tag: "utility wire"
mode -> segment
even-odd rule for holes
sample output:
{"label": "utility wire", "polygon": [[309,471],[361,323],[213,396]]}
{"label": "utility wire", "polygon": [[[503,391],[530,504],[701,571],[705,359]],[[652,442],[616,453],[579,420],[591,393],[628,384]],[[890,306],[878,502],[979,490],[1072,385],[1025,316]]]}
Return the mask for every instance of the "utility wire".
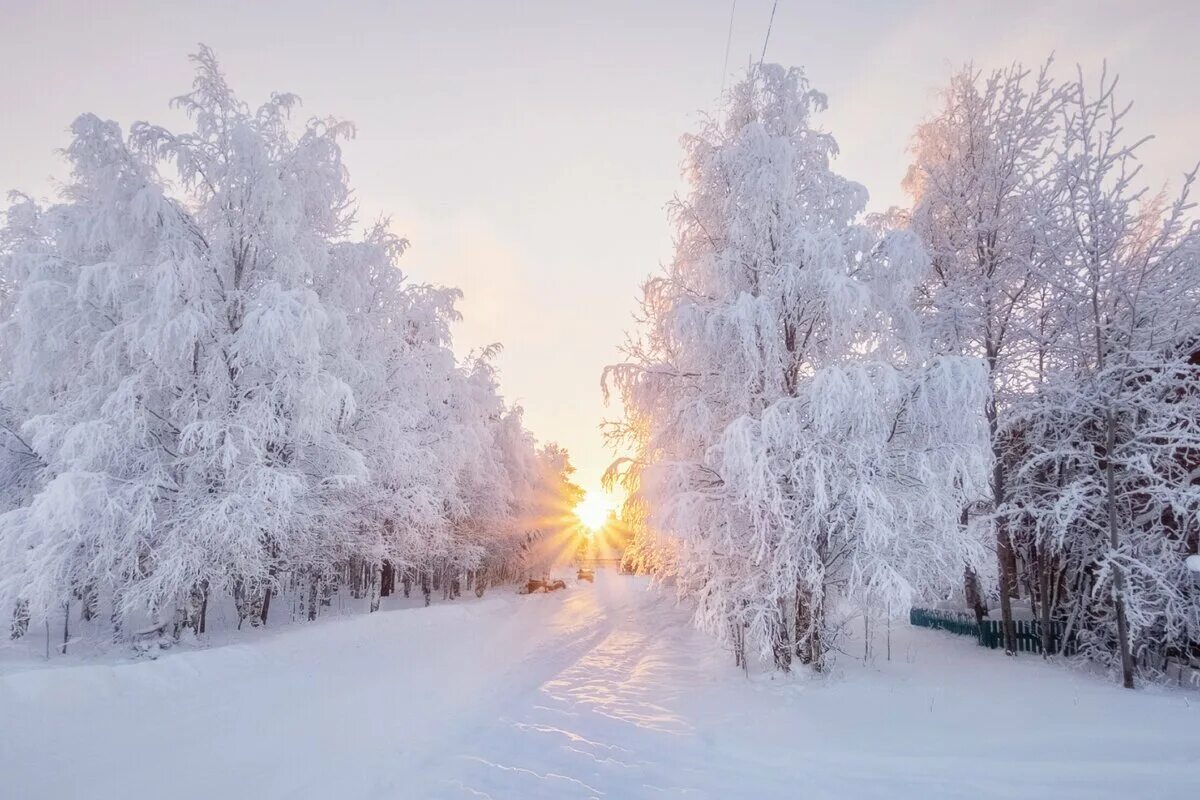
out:
{"label": "utility wire", "polygon": [[727,37],[727,42],[722,72],[721,94],[724,95],[728,73],[728,62],[730,51],[734,19],[736,8],[737,0],[733,0],[732,4]]}
{"label": "utility wire", "polygon": [[762,65],[765,55],[776,9],[778,4],[778,0],[774,0],[767,30],[761,55],[759,64]]}

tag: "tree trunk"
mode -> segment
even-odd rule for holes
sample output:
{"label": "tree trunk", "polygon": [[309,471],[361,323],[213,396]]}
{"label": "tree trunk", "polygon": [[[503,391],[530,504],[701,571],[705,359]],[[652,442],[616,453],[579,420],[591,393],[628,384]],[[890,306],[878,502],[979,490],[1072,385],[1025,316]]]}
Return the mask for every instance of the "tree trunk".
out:
{"label": "tree trunk", "polygon": [[431,578],[428,571],[422,571],[421,576],[421,588],[424,598],[424,604],[426,607],[430,606],[432,593]]}
{"label": "tree trunk", "polygon": [[798,661],[802,664],[809,665],[813,663],[812,635],[813,623],[813,618],[811,605],[807,590],[798,585],[796,592],[796,615],[795,619],[796,639],[796,654]]}
{"label": "tree trunk", "polygon": [[983,597],[976,570],[969,563],[964,569],[964,592],[967,605],[971,608],[979,625],[983,625],[988,613],[988,609]]}
{"label": "tree trunk", "polygon": [[1015,655],[1017,651],[1015,628],[1012,612],[1011,599],[1013,590],[1015,586],[1014,562],[1011,539],[1002,522],[997,535],[997,555],[1000,573],[1000,602],[1005,650],[1007,655]]}
{"label": "tree trunk", "polygon": [[232,594],[238,619],[237,625],[237,629],[240,630],[245,619],[244,585],[241,580],[237,580],[233,583],[232,590]]}
{"label": "tree trunk", "polygon": [[112,629],[112,641],[115,643],[121,641],[123,634],[123,615],[121,609],[121,596],[119,591],[114,593],[110,615],[110,622]]}
{"label": "tree trunk", "polygon": [[244,621],[249,620],[252,627],[256,627],[264,622],[263,605],[264,601],[269,604],[270,583],[268,583],[263,596],[259,596],[258,591],[259,585],[257,581],[247,582],[243,580],[239,580],[234,583],[233,596],[238,617],[238,629],[240,630]]}
{"label": "tree trunk", "polygon": [[811,613],[812,619],[812,628],[809,636],[810,664],[813,670],[819,673],[824,672],[825,664],[825,655],[822,635],[823,623],[823,602],[817,602],[814,606]]}
{"label": "tree trunk", "polygon": [[384,559],[382,570],[380,590],[381,597],[386,597],[392,595],[394,588],[394,575],[395,571],[391,562]]}
{"label": "tree trunk", "polygon": [[[1118,560],[1113,565],[1113,597],[1117,619],[1118,643],[1122,667],[1123,687],[1130,689],[1134,688],[1134,667],[1130,647],[1128,625],[1126,615],[1124,594],[1125,588],[1125,576]],[[1116,424],[1111,408],[1105,413],[1106,439],[1105,466],[1106,499],[1110,545],[1115,557],[1120,545],[1117,520],[1115,470],[1113,462],[1113,455],[1116,443]]]}
{"label": "tree trunk", "polygon": [[748,665],[746,661],[744,626],[740,623],[736,621],[730,621],[731,631],[732,647],[735,660],[735,666],[748,671]]}
{"label": "tree trunk", "polygon": [[99,597],[98,592],[94,584],[87,584],[78,595],[81,602],[81,619],[84,621],[91,621],[94,617],[97,609]]}
{"label": "tree trunk", "polygon": [[[977,572],[972,564],[966,564],[964,568],[963,581],[965,602],[972,610],[975,615],[978,624],[982,626],[988,612],[986,601],[980,586]],[[959,524],[964,536],[969,525],[969,507],[965,506],[961,509]]]}
{"label": "tree trunk", "polygon": [[70,602],[69,599],[64,602],[64,617],[63,636],[61,648],[61,652],[64,656],[68,651],[69,632],[69,622]]}
{"label": "tree trunk", "polygon": [[308,621],[313,621],[317,618],[318,602],[318,579],[314,575],[310,580],[310,587],[307,617]]}
{"label": "tree trunk", "polygon": [[[980,586],[977,572],[972,565],[968,564],[964,566],[964,597],[967,604],[974,613],[978,624],[982,626],[983,622],[987,615],[988,609]],[[969,525],[969,507],[965,506],[961,509],[959,524],[964,536]]]}
{"label": "tree trunk", "polygon": [[207,581],[205,581],[202,590],[202,597],[197,626],[196,631],[197,634],[202,634],[206,632],[206,624],[207,606],[209,593]]}
{"label": "tree trunk", "polygon": [[1045,546],[1037,549],[1037,558],[1039,606],[1041,627],[1041,638],[1043,658],[1048,658],[1055,653],[1055,645],[1052,635],[1051,624],[1051,588],[1050,565]]}
{"label": "tree trunk", "polygon": [[18,600],[14,606],[12,617],[10,632],[10,638],[14,640],[22,637],[27,633],[30,622],[30,614],[28,601],[22,600]]}
{"label": "tree trunk", "polygon": [[[1014,555],[1010,536],[1004,524],[998,520],[996,534],[1002,628],[1006,653],[1014,656],[1016,652],[1016,639],[1012,613],[1011,598],[1016,584]],[[989,433],[993,454],[992,488],[993,496],[993,513],[998,513],[1005,500],[1005,486],[1003,462],[1003,454],[1000,450],[998,417],[994,396],[985,405],[985,413],[989,426]],[[989,372],[994,373],[995,358],[989,344]]]}
{"label": "tree trunk", "polygon": [[369,612],[373,613],[379,610],[382,596],[382,578],[380,568],[372,564],[368,589],[370,596]]}
{"label": "tree trunk", "polygon": [[789,634],[788,615],[784,600],[782,598],[778,604],[779,615],[773,626],[773,652],[775,668],[783,672],[790,672],[792,657],[792,640]]}
{"label": "tree trunk", "polygon": [[269,580],[264,590],[260,614],[261,624],[266,625],[273,593],[272,584]]}

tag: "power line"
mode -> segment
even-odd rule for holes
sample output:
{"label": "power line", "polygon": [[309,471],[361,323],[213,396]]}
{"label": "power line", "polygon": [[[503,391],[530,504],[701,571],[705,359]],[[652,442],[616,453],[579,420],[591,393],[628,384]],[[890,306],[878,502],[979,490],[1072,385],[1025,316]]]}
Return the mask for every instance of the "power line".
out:
{"label": "power line", "polygon": [[724,95],[728,71],[728,60],[729,58],[733,26],[737,0],[733,0],[730,17],[728,31],[726,48],[722,72],[721,94]]}
{"label": "power line", "polygon": [[768,26],[760,59],[760,66],[765,58],[765,54],[767,47],[775,13],[778,4],[778,0],[774,0]]}

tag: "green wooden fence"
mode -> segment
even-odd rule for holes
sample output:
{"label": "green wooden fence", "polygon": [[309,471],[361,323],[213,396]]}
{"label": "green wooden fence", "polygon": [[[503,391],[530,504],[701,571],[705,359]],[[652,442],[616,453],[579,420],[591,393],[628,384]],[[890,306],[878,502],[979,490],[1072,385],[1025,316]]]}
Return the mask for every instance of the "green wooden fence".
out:
{"label": "green wooden fence", "polygon": [[[925,627],[975,637],[981,646],[997,649],[1005,647],[1002,622],[997,620],[984,620],[981,625],[971,614],[959,612],[913,608],[910,612],[910,623],[915,626]],[[1014,621],[1017,652],[1042,652],[1041,621]],[[1072,655],[1075,649],[1073,640],[1063,641],[1064,625],[1060,622],[1051,622],[1050,637],[1052,652]]]}

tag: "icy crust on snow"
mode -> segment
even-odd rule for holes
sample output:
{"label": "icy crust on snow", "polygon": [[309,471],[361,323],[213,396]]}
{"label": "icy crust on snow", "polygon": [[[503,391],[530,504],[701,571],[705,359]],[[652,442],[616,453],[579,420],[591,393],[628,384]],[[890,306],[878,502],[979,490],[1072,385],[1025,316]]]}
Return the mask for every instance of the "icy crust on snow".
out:
{"label": "icy crust on snow", "polygon": [[903,626],[893,628],[889,662],[881,630],[870,665],[844,656],[828,678],[741,673],[712,641],[689,626],[689,610],[671,606],[641,579],[600,571],[595,582],[548,595],[497,594],[475,601],[329,620],[227,646],[171,653],[155,661],[30,669],[0,675],[0,795],[15,798],[286,798],[732,798],[1028,798],[1185,796],[1195,781],[1200,700],[1195,693],[1161,689],[1126,692],[1106,681],[1030,658],[1007,659],[962,637]]}

